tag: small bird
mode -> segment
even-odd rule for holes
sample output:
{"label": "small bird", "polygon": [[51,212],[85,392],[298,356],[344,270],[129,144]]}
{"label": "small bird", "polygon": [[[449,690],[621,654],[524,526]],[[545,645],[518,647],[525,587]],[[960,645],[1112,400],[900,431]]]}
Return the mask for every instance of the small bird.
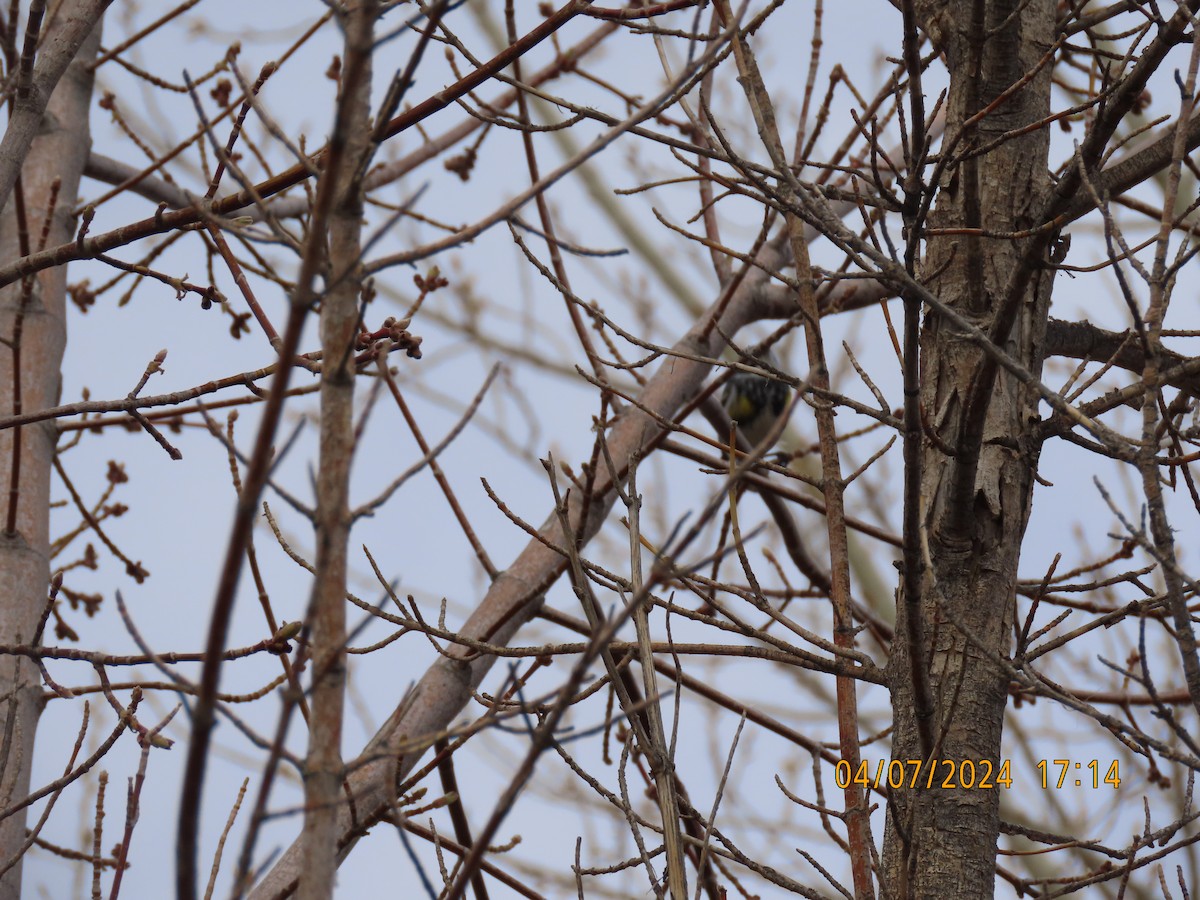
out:
{"label": "small bird", "polygon": [[[724,386],[721,397],[723,407],[732,420],[736,422],[745,441],[752,447],[756,447],[767,439],[787,405],[789,387],[783,382],[775,379],[736,370]],[[747,362],[775,369],[779,368],[774,356],[768,350],[758,356],[746,358]]]}

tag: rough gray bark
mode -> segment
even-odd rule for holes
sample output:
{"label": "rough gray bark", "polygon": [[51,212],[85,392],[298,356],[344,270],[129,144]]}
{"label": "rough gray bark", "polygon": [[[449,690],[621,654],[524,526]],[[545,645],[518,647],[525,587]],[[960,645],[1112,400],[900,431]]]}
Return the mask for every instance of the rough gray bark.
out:
{"label": "rough gray bark", "polygon": [[[887,817],[882,874],[888,897],[991,897],[994,890],[999,791],[940,788],[947,761],[990,761],[997,770],[1009,675],[994,662],[1009,655],[1019,552],[1028,517],[1037,452],[1023,440],[1036,416],[1037,396],[1002,371],[982,407],[970,397],[985,361],[980,348],[950,323],[929,312],[921,334],[921,400],[924,416],[941,440],[924,439],[921,519],[925,569],[921,578],[920,629],[933,703],[932,746],[926,765],[942,764],[932,788],[893,791]],[[971,151],[987,146],[1006,133],[1044,118],[1050,110],[1050,73],[1047,67],[973,126],[963,124],[1034,69],[1052,44],[1055,6],[1050,0],[1026,3],[978,1],[969,5],[918,4],[918,13],[947,53],[951,82],[947,113],[948,142],[961,132],[956,161],[946,167],[931,228],[980,229],[993,233],[1018,232],[1036,225],[1050,195],[1047,128],[1009,139],[975,157]],[[930,237],[920,276],[944,303],[985,330],[992,325],[1031,241],[958,234]],[[1036,376],[1041,370],[1051,284],[1048,272],[1031,277],[1004,349]],[[921,758],[908,647],[899,639],[893,646],[889,672],[895,723],[893,759]],[[906,603],[899,602],[897,636],[906,633]]]}
{"label": "rough gray bark", "polygon": [[[40,79],[35,65],[34,91],[53,92],[30,141],[18,140],[13,163],[19,174],[29,242],[40,241],[46,214],[53,200],[53,218],[45,238],[50,246],[72,238],[79,182],[90,148],[88,116],[94,78],[86,63],[99,49],[100,27],[80,30],[83,23],[97,21],[105,4],[67,2],[49,27],[39,59],[76,35],[71,51],[80,50],[68,66],[55,66],[54,79]],[[0,525],[0,644],[31,643],[46,603],[49,574],[49,509],[51,473],[58,430],[53,420],[0,432],[0,470],[3,480],[3,517],[15,506],[14,526]],[[34,277],[26,300],[20,281],[0,293],[0,410],[13,411],[18,395],[24,409],[52,407],[59,399],[61,363],[66,343],[65,310],[66,267],[48,269]],[[43,706],[41,677],[34,663],[26,657],[7,656],[0,663],[0,808],[22,801],[29,792],[36,725]],[[26,816],[24,810],[0,821],[0,866],[12,865],[0,880],[0,900],[17,900],[21,894],[21,854],[26,836]],[[11,194],[0,221],[0,257],[13,260],[21,256],[17,206]],[[19,331],[19,371],[14,373],[14,332]],[[15,441],[19,441],[19,466],[14,470]],[[0,148],[9,149],[8,135]]]}

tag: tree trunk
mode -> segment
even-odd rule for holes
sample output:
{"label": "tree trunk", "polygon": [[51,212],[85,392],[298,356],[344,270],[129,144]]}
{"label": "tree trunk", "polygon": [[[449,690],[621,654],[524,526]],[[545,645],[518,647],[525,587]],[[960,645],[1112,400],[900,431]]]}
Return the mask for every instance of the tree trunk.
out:
{"label": "tree trunk", "polygon": [[[941,787],[954,764],[953,784],[960,782],[960,764],[970,760],[980,778],[991,763],[993,784],[998,770],[1008,676],[995,662],[1009,655],[1020,547],[1028,519],[1037,452],[1023,441],[1036,414],[1037,396],[1003,370],[989,379],[983,351],[949,321],[929,312],[921,331],[921,415],[937,438],[926,434],[922,450],[922,557],[919,634],[929,674],[932,744],[916,788],[891,791],[886,826],[882,876],[889,897],[991,897],[994,889],[999,789]],[[1048,174],[1049,129],[1042,127],[984,150],[1004,134],[1043,119],[1049,113],[1050,73],[1048,65],[1006,100],[996,100],[1036,67],[1053,42],[1054,4],[1049,0],[977,0],[969,4],[917,3],[918,17],[946,54],[951,76],[946,133],[955,158],[944,170],[930,227],[957,232],[929,236],[920,278],[941,300],[985,331],[993,327],[1031,240],[984,236],[1016,232],[1038,225],[1052,187]],[[1016,317],[1000,347],[1036,375],[1040,373],[1051,286],[1049,271],[1036,271],[1019,297]],[[893,759],[922,758],[906,626],[906,604],[902,596],[889,674],[895,721]],[[993,103],[997,104],[970,127],[963,124]],[[925,775],[937,765],[932,786],[926,788]]]}
{"label": "tree trunk", "polygon": [[[99,48],[100,28],[95,26],[55,87],[55,72],[48,87],[42,78],[47,67],[35,65],[30,92],[54,90],[43,116],[36,115],[37,97],[30,100],[37,135],[28,146],[27,161],[0,217],[0,258],[14,261],[39,245],[55,246],[73,238],[78,187],[90,146],[88,115],[94,78],[87,64]],[[0,530],[0,644],[31,644],[46,603],[50,568],[49,551],[50,480],[58,432],[55,420],[0,431],[0,469],[4,486]],[[66,266],[50,268],[0,292],[0,409],[5,413],[53,407],[59,400],[61,366],[66,340],[65,314]],[[35,663],[22,656],[6,656],[0,662],[0,809],[21,801],[28,795],[36,726],[43,705],[41,679]],[[64,51],[61,39],[74,28],[79,33],[81,17],[97,18],[96,3],[65,3],[45,28],[36,63]],[[5,866],[22,852],[26,837],[26,817],[23,811],[0,821],[0,866]],[[0,900],[18,900],[21,894],[21,861],[17,859],[0,880]],[[14,112],[2,145],[12,151],[19,137],[13,130],[19,116]],[[47,231],[44,223],[49,212],[53,217]]]}

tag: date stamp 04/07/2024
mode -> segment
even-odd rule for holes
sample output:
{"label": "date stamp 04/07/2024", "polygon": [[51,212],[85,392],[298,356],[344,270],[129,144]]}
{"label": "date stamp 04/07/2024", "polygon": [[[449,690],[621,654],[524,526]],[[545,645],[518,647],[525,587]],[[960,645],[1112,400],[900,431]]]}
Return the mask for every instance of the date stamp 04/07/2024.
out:
{"label": "date stamp 04/07/2024", "polygon": [[[998,765],[991,760],[907,759],[878,760],[875,764],[863,759],[855,766],[843,758],[835,766],[835,783],[843,790],[851,784],[876,789],[886,786],[893,789],[923,787],[927,789],[1011,789],[1014,783],[1011,760],[1001,760]],[[1118,761],[1055,759],[1038,761],[1036,765],[1042,790],[1058,790],[1069,786],[1118,790],[1121,781]]]}

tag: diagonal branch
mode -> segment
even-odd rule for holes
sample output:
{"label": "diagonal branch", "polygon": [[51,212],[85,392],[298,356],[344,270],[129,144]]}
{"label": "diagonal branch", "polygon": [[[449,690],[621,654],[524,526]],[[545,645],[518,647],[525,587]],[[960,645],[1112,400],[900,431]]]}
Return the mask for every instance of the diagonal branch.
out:
{"label": "diagonal branch", "polygon": [[[396,783],[412,769],[430,743],[452,723],[497,659],[456,644],[430,666],[417,685],[369,742],[349,778],[357,815],[346,808],[339,810],[340,858],[344,858],[357,840],[356,826],[391,806]],[[720,355],[724,341],[720,334],[734,334],[759,315],[758,290],[767,277],[760,268],[751,272],[720,313],[718,328],[711,328],[705,315],[674,345],[680,356],[664,360],[637,400],[616,420],[607,441],[617,479],[626,478],[631,461],[642,456],[662,432],[657,418],[669,418],[699,391],[710,367],[693,359]],[[540,530],[540,539],[531,540],[508,569],[500,573],[460,631],[464,638],[503,645],[540,610],[547,590],[564,572],[567,560],[549,547],[566,544],[558,513],[553,510]],[[598,474],[590,501],[573,491],[566,499],[564,517],[581,549],[597,534],[616,498],[613,479],[606,471]],[[264,900],[286,894],[304,865],[303,851],[294,842],[251,893],[250,900]],[[780,264],[780,259],[763,260],[765,270]]]}
{"label": "diagonal branch", "polygon": [[[7,205],[18,176],[34,139],[40,132],[49,99],[59,81],[112,0],[87,0],[81,3],[65,5],[61,11],[62,23],[52,31],[37,53],[29,83],[23,77],[13,100],[7,129],[0,143],[0,210]],[[8,22],[9,28],[15,28],[16,22]]]}

